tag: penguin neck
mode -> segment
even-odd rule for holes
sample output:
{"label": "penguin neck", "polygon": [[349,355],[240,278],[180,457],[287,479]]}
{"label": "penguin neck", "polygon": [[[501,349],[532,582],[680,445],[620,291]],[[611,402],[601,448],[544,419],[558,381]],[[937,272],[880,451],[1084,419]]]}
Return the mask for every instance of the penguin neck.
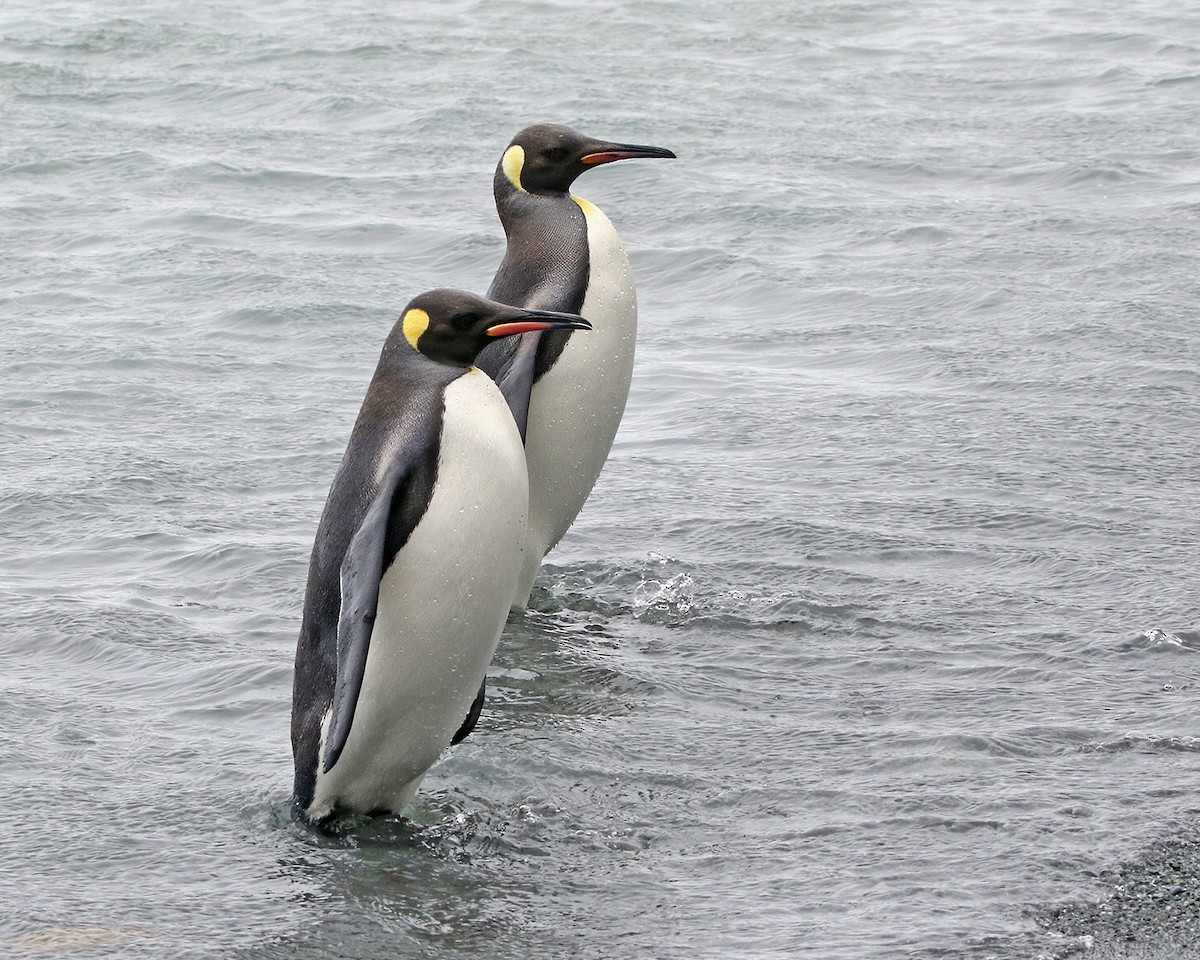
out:
{"label": "penguin neck", "polygon": [[517,186],[511,181],[501,165],[497,167],[494,179],[494,194],[497,210],[506,235],[511,237],[514,230],[521,221],[537,210],[547,210],[575,203],[569,191],[547,190],[530,191]]}
{"label": "penguin neck", "polygon": [[433,358],[415,349],[406,339],[401,330],[394,330],[385,341],[377,367],[376,376],[387,377],[407,377],[424,375],[440,381],[449,382],[474,368],[474,360],[464,363],[448,358]]}
{"label": "penguin neck", "polygon": [[[590,265],[587,222],[582,207],[567,192],[531,193],[514,185],[502,171],[498,171],[495,184],[497,210],[507,238],[505,253],[488,292],[490,298],[505,303],[576,313],[582,305],[588,284]],[[552,331],[538,335],[539,342],[565,343],[572,335],[565,331]]]}

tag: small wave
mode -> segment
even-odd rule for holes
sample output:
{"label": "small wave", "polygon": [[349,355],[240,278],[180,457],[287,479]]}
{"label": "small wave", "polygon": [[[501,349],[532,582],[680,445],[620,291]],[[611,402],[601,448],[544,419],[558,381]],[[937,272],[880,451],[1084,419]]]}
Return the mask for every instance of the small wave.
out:
{"label": "small wave", "polygon": [[765,589],[761,583],[755,586],[730,582],[727,576],[668,556],[651,553],[638,568],[615,568],[598,565],[586,565],[570,569],[548,567],[549,582],[544,578],[533,596],[533,609],[547,614],[563,609],[595,613],[607,618],[629,617],[649,624],[676,627],[701,623],[728,627],[811,628],[811,621],[821,616],[824,608],[810,597],[791,589]]}
{"label": "small wave", "polygon": [[24,176],[49,177],[79,174],[91,178],[96,176],[97,172],[114,174],[123,180],[144,177],[150,172],[160,172],[166,169],[166,163],[145,150],[123,150],[115,153],[72,157],[56,157],[0,166],[0,172],[10,176]]}
{"label": "small wave", "polygon": [[1122,643],[1118,648],[1119,652],[1126,653],[1146,652],[1155,653],[1175,653],[1200,651],[1200,631],[1182,631],[1175,633],[1158,628],[1151,628],[1140,633]]}
{"label": "small wave", "polygon": [[393,59],[406,56],[413,51],[405,44],[390,45],[382,44],[365,44],[357,46],[342,48],[321,48],[305,47],[269,49],[247,58],[245,62],[251,64],[273,64],[299,62],[307,69],[311,67],[309,61],[331,59],[347,59],[356,61]]}
{"label": "small wave", "polygon": [[1054,33],[1039,37],[1022,39],[1021,43],[1031,47],[1051,47],[1062,48],[1078,54],[1090,48],[1102,48],[1102,52],[1106,57],[1121,53],[1132,54],[1148,54],[1161,52],[1161,39],[1154,35],[1145,33],[1110,31],[1071,31]]}
{"label": "small wave", "polygon": [[1178,752],[1189,753],[1200,753],[1200,736],[1168,736],[1130,732],[1115,740],[1101,741],[1090,748],[1093,752],[1114,753],[1137,750],[1172,753]]}
{"label": "small wave", "polygon": [[881,237],[873,237],[866,242],[872,246],[882,244],[898,246],[910,246],[922,244],[936,246],[956,241],[957,237],[955,232],[934,224],[922,224],[889,231]]}
{"label": "small wave", "polygon": [[873,175],[888,179],[907,181],[916,180],[942,180],[947,179],[956,180],[971,176],[969,170],[959,167],[943,167],[932,164],[903,160],[849,160],[846,165],[859,168]]}
{"label": "small wave", "polygon": [[0,165],[0,172],[8,177],[31,176],[45,177],[62,175],[74,172],[80,168],[82,164],[78,160],[59,157],[50,159],[22,162],[4,165]]}
{"label": "small wave", "polygon": [[180,176],[215,183],[228,182],[257,187],[286,186],[292,188],[328,188],[352,181],[353,177],[294,169],[243,168],[216,161],[207,161],[182,167],[176,172]]}
{"label": "small wave", "polygon": [[1151,83],[1151,86],[1164,87],[1189,86],[1200,84],[1200,74],[1192,74],[1161,78]]}
{"label": "small wave", "polygon": [[1009,186],[1064,188],[1070,189],[1109,186],[1145,180],[1149,176],[1148,172],[1126,163],[1094,164],[1085,164],[1070,162],[1052,162],[1037,164],[1008,172],[1000,177],[1000,182]]}

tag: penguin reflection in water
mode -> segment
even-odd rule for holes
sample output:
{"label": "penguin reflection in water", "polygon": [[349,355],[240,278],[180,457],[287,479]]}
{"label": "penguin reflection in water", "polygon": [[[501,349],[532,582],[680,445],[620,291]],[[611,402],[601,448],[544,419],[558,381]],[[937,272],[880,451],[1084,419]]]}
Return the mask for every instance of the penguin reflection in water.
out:
{"label": "penguin reflection in water", "polygon": [[497,339],[542,330],[588,330],[589,323],[576,315],[507,306],[462,292],[439,289],[414,298],[388,337],[319,522],[310,565],[295,667],[292,725],[295,778],[293,804],[297,817],[316,825],[339,813],[401,812],[440,753],[469,734],[482,710],[485,671],[493,655],[517,585],[526,538],[528,484],[524,454],[516,425],[494,381],[472,365],[481,349]]}
{"label": "penguin reflection in water", "polygon": [[632,374],[638,313],[632,271],[621,240],[609,219],[595,205],[569,192],[574,181],[584,172],[606,163],[637,158],[674,158],[675,154],[664,148],[597,140],[559,124],[539,124],[520,131],[503,153],[494,176],[495,203],[507,237],[506,252],[487,295],[503,303],[584,315],[595,331],[582,339],[574,337],[570,330],[535,332],[490,346],[480,356],[478,365],[497,381],[511,407],[526,447],[530,489],[528,546],[513,609],[524,609],[543,556],[556,545],[578,515],[603,467],[623,414]]}

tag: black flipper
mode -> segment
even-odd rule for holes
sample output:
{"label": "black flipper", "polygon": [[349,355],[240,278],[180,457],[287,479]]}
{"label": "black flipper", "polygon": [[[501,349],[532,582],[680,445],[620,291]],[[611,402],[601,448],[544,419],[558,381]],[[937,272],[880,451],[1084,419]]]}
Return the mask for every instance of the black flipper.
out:
{"label": "black flipper", "polygon": [[[508,238],[505,256],[488,290],[488,298],[516,306],[578,314],[582,308],[588,284],[590,266],[586,218],[578,203],[565,192],[537,197],[515,187],[500,165],[496,170],[495,187],[498,212]],[[528,333],[491,344],[480,353],[475,363],[499,385],[525,442],[532,385],[555,363],[570,337],[570,331],[545,331]]]}
{"label": "black flipper", "polygon": [[466,738],[474,729],[481,714],[484,705],[486,692],[486,677],[474,700],[462,725],[452,738],[451,745],[457,744]]}
{"label": "black flipper", "polygon": [[[371,634],[376,616],[380,583],[384,571],[385,547],[394,498],[410,471],[410,463],[402,459],[391,466],[347,548],[340,570],[341,603],[337,637],[337,676],[332,705],[332,715],[326,739],[322,768],[326,773],[335,765],[348,739],[363,681]],[[415,452],[410,445],[406,450],[410,456]]]}
{"label": "black flipper", "polygon": [[536,376],[537,358],[542,332],[533,332],[516,337],[515,351],[506,359],[503,369],[494,378],[511,410],[523,443],[526,437],[531,392]]}

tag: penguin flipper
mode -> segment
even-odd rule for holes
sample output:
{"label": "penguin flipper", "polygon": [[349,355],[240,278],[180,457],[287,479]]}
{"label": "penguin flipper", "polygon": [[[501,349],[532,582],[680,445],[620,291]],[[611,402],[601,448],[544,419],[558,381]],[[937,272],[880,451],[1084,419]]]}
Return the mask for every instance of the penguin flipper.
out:
{"label": "penguin flipper", "polygon": [[336,763],[348,739],[364,677],[370,639],[376,615],[389,521],[395,496],[409,473],[409,462],[401,460],[392,464],[347,548],[340,570],[341,602],[337,638],[337,664],[336,681],[322,763],[323,772],[328,772]]}
{"label": "penguin flipper", "polygon": [[536,376],[537,360],[542,331],[527,333],[511,339],[512,349],[501,354],[494,351],[503,344],[492,345],[486,355],[481,355],[479,365],[495,380],[511,410],[523,443],[526,437],[531,392]]}
{"label": "penguin flipper", "polygon": [[451,739],[451,745],[457,744],[466,738],[474,729],[481,714],[486,695],[486,677],[474,700],[462,725]]}

